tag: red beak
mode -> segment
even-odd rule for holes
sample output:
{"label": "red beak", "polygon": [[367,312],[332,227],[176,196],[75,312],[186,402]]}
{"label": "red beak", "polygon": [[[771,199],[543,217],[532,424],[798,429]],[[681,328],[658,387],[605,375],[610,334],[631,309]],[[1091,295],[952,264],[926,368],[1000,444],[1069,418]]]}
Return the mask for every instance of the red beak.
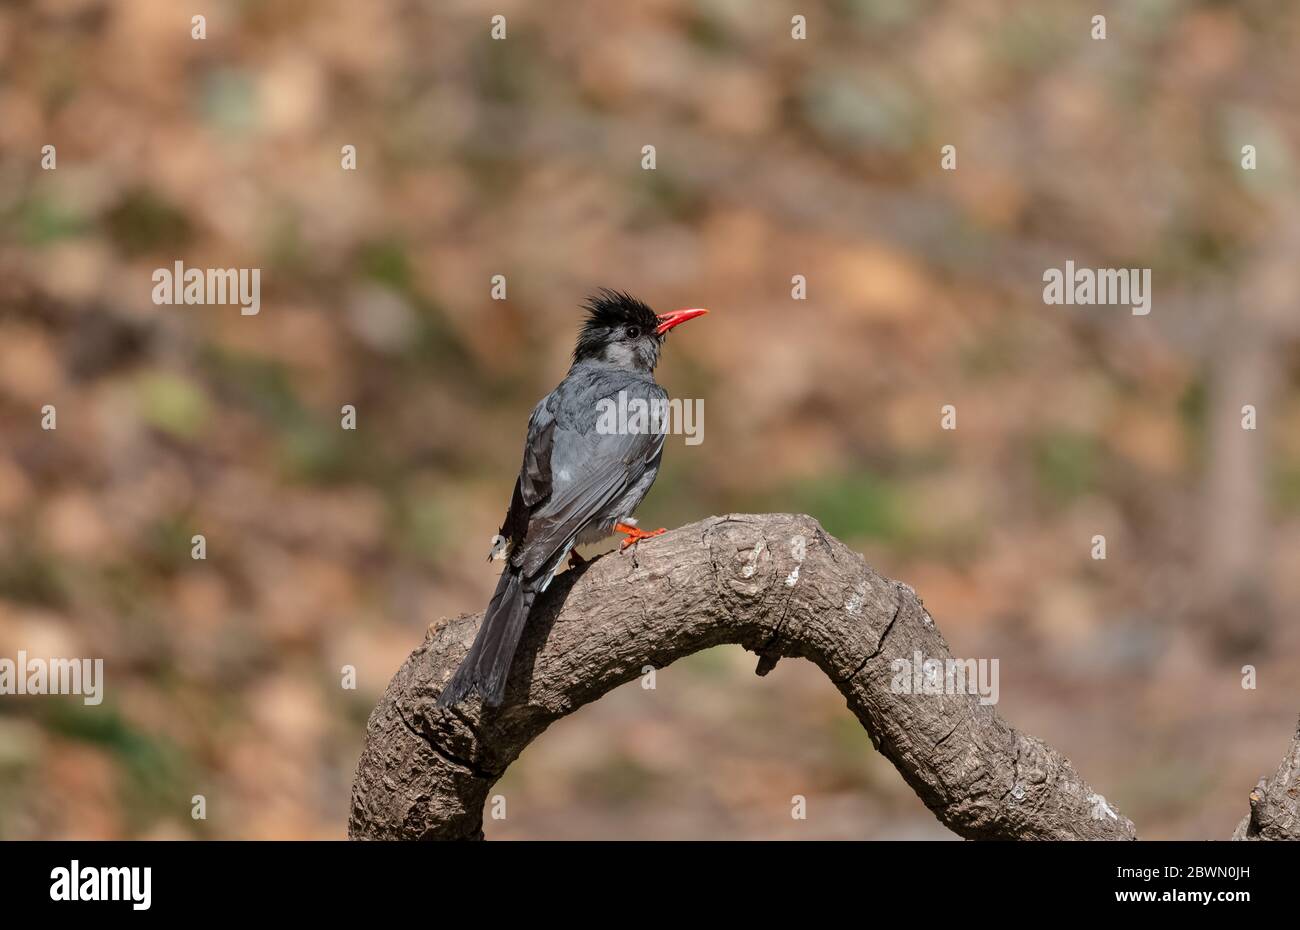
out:
{"label": "red beak", "polygon": [[676,326],[691,319],[709,313],[706,309],[697,308],[678,310],[658,315],[659,325],[654,332],[659,335],[663,335]]}

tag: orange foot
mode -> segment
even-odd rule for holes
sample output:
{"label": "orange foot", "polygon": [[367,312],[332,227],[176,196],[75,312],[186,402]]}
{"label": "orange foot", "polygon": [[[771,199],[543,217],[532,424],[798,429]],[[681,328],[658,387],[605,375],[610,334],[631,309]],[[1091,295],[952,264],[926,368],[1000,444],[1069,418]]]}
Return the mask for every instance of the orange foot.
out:
{"label": "orange foot", "polygon": [[625,539],[621,542],[620,551],[624,550],[644,539],[651,538],[665,533],[666,529],[662,528],[652,531],[645,531],[633,526],[617,522],[613,528],[618,532],[626,534]]}

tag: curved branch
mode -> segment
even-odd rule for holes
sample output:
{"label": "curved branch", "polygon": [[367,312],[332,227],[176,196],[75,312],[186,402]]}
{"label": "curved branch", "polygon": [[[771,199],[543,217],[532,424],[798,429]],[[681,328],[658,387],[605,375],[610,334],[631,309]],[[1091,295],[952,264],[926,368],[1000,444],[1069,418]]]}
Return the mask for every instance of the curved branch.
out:
{"label": "curved branch", "polygon": [[809,516],[734,515],[705,519],[563,574],[536,600],[503,706],[485,710],[476,700],[444,712],[433,702],[471,642],[482,615],[464,615],[434,626],[400,669],[368,721],[366,745],[355,776],[349,832],[352,838],[423,839],[482,838],[482,810],[491,787],[526,746],[557,719],[642,674],[645,665],[661,668],[689,654],[720,644],[737,643],[760,655],[757,672],[764,675],[782,657],[807,657],[832,679],[872,740],[942,823],[968,839],[1134,839],[1134,826],[1088,786],[1065,757],[1035,737],[1016,731],[973,694],[907,694],[892,689],[894,659],[950,659],[947,644],[912,588],[883,578]]}
{"label": "curved branch", "polygon": [[1236,840],[1300,840],[1300,723],[1298,723],[1290,747],[1271,779],[1261,778],[1257,786],[1249,795],[1250,813],[1240,822],[1232,838]]}

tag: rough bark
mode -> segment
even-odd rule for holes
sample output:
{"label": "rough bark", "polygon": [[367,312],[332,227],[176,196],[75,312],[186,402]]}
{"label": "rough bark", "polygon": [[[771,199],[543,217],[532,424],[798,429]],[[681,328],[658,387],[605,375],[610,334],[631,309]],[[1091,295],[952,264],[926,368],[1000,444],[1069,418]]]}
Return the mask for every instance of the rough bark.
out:
{"label": "rough bark", "polygon": [[1250,813],[1241,821],[1233,835],[1233,840],[1300,840],[1300,721],[1288,751],[1271,779],[1261,778],[1257,786],[1249,795]]}
{"label": "rough bark", "polygon": [[736,643],[760,655],[757,672],[764,675],[783,656],[811,660],[836,684],[871,739],[942,823],[969,839],[1134,839],[1134,826],[1087,785],[1064,756],[1034,736],[1019,732],[973,694],[913,695],[892,690],[894,659],[949,659],[949,647],[913,589],[882,577],[807,515],[734,515],[705,519],[562,574],[536,602],[503,706],[485,710],[476,699],[444,712],[434,701],[469,645],[482,615],[465,615],[434,625],[394,678],[368,721],[367,740],[354,780],[349,835],[357,839],[481,839],[482,811],[490,789],[520,752],[554,721],[642,674],[645,667],[663,668],[681,657],[719,644]]}

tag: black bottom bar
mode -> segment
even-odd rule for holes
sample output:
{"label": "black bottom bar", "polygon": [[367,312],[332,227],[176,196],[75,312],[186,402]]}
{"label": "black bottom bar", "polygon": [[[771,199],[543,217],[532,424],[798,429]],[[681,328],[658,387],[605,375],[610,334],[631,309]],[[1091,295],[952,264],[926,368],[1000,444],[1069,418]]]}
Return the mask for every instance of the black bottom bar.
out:
{"label": "black bottom bar", "polygon": [[1101,909],[1155,914],[1193,909],[1225,918],[1253,904],[1293,907],[1299,847],[1289,844],[1208,842],[1110,844],[852,843],[522,843],[456,844],[47,842],[0,844],[0,881],[6,918],[35,911],[50,915],[110,915],[131,920],[159,914],[169,917],[376,916],[413,908],[441,921],[464,908],[468,919],[477,911],[497,922],[515,912],[521,917],[554,914],[557,908],[609,908],[607,916],[653,914],[668,902],[692,900],[692,910],[721,910],[733,919],[751,909],[764,916],[770,902],[782,900],[797,911],[859,900],[864,920],[874,907],[894,903],[936,917],[953,908],[1018,908],[1042,904],[1081,914]]}

